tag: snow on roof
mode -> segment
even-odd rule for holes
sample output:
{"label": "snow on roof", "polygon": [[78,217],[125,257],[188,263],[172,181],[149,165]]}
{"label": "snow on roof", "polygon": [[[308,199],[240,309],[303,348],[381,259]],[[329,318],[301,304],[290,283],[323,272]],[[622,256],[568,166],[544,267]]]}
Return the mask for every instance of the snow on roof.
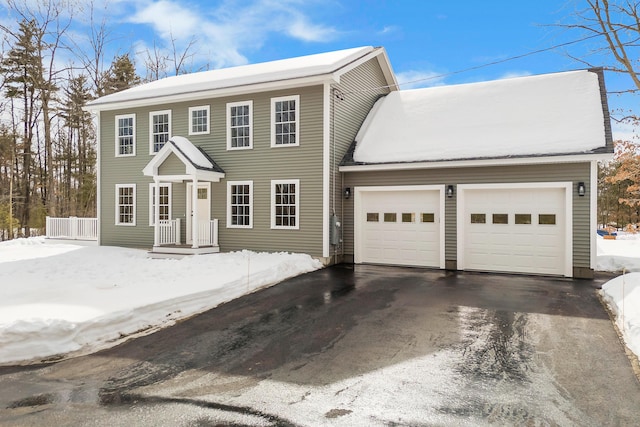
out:
{"label": "snow on roof", "polygon": [[152,98],[227,88],[237,86],[256,84],[289,79],[308,77],[331,73],[374,50],[372,46],[367,46],[267,62],[213,70],[170,77],[147,83],[113,94],[99,98],[89,103],[89,107],[148,98]]}
{"label": "snow on roof", "polygon": [[357,134],[353,159],[356,163],[384,163],[426,161],[585,153],[606,145],[603,107],[597,73],[583,70],[485,82],[392,92],[377,102]]}
{"label": "snow on roof", "polygon": [[169,141],[169,142],[174,144],[180,151],[192,164],[198,168],[213,170],[215,169],[214,163],[197,147],[186,138],[179,136],[172,136]]}

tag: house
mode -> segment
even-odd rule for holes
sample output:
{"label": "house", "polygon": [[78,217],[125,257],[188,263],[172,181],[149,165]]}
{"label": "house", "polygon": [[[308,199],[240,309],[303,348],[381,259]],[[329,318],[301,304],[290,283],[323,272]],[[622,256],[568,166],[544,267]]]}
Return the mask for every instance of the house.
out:
{"label": "house", "polygon": [[365,47],[166,78],[94,100],[87,107],[99,117],[99,244],[151,248],[153,253],[202,253],[241,250],[306,252],[328,264],[340,262],[372,263],[469,270],[589,277],[595,264],[596,161],[610,157],[613,150],[603,76],[600,70],[584,70],[480,83],[400,91],[384,48]]}
{"label": "house", "polygon": [[396,89],[396,81],[384,48],[363,47],[296,58],[170,77],[93,100],[87,107],[99,117],[98,211],[100,244],[150,248],[155,253],[204,253],[250,249],[258,251],[287,251],[308,253],[327,264],[339,262],[341,251],[338,213],[342,211],[342,191],[338,166],[364,119],[379,97]]}

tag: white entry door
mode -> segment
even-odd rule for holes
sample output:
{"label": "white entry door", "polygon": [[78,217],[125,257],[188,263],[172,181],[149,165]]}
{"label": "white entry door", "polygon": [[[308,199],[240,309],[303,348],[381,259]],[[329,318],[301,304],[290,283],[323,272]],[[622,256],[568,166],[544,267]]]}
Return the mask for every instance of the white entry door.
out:
{"label": "white entry door", "polygon": [[418,186],[357,188],[355,190],[355,216],[356,220],[355,251],[355,262],[444,268],[444,236],[441,215],[443,211],[443,192],[441,188]]}
{"label": "white entry door", "polygon": [[571,229],[571,184],[559,183],[531,184],[521,187],[495,185],[483,188],[479,186],[459,186],[458,195],[458,269],[473,270],[560,275],[571,275],[572,252]]}
{"label": "white entry door", "polygon": [[[211,188],[210,183],[198,183],[197,202],[198,220],[201,224],[204,222],[209,222],[211,218]],[[187,183],[187,191],[186,195],[187,203],[187,213],[186,236],[186,240],[187,244],[192,244],[193,210],[193,183]]]}

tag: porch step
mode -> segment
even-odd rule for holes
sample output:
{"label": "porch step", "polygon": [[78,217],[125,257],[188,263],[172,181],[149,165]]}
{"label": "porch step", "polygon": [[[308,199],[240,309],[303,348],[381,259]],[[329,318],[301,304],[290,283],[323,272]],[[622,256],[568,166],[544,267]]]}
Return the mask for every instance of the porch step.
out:
{"label": "porch step", "polygon": [[154,246],[152,250],[149,252],[149,256],[152,257],[165,258],[163,255],[176,256],[200,255],[217,253],[221,252],[219,246],[202,246],[198,248],[193,248],[188,245],[167,245],[165,246]]}

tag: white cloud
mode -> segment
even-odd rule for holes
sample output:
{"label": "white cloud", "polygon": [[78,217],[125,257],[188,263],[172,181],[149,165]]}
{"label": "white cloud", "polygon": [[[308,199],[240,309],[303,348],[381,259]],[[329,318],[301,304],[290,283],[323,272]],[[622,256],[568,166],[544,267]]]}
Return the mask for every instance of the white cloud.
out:
{"label": "white cloud", "polygon": [[527,71],[508,71],[503,74],[503,75],[498,78],[501,79],[507,79],[514,78],[531,76],[532,74],[531,72]]}
{"label": "white cloud", "polygon": [[440,86],[444,84],[444,78],[438,73],[431,71],[426,71],[408,70],[410,71],[398,72],[396,73],[396,77],[401,89],[412,89],[436,86]]}
{"label": "white cloud", "polygon": [[384,26],[382,30],[378,31],[378,34],[381,35],[385,35],[394,33],[398,31],[399,29],[399,27],[391,25],[392,26]]}
{"label": "white cloud", "polygon": [[[132,24],[149,26],[156,37],[156,45],[170,52],[174,41],[178,52],[184,51],[192,40],[196,40],[196,44],[192,47],[193,61],[211,68],[217,68],[244,64],[248,62],[243,52],[259,50],[272,35],[281,35],[305,42],[325,42],[336,38],[340,34],[334,27],[313,21],[306,12],[306,8],[319,4],[319,1],[281,0],[277,1],[269,0],[229,0],[201,5],[193,3],[186,4],[176,0],[134,0],[129,7],[135,11],[128,16],[122,16],[121,20]],[[144,41],[138,41],[138,45],[151,45],[151,40],[147,36]]]}

